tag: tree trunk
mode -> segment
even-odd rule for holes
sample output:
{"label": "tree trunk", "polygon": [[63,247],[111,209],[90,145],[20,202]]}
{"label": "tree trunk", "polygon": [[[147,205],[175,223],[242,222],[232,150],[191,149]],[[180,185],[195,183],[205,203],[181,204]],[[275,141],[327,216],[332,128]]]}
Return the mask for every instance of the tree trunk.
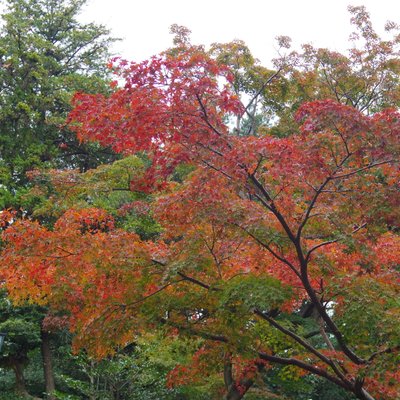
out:
{"label": "tree trunk", "polygon": [[50,400],[55,400],[54,391],[55,393],[55,386],[53,369],[52,362],[52,358],[50,344],[50,337],[49,333],[42,329],[41,332],[41,352],[42,356],[44,377],[46,394],[46,398]]}
{"label": "tree trunk", "polygon": [[27,396],[29,395],[27,391],[25,382],[24,373],[24,363],[18,360],[13,360],[12,363],[12,369],[14,370],[16,382],[15,380],[15,392],[19,395],[23,396]]}
{"label": "tree trunk", "polygon": [[231,358],[231,354],[226,352],[225,357],[224,364],[224,381],[227,392],[224,400],[241,400],[249,389],[253,385],[253,381],[250,379],[244,379],[240,381],[239,386],[233,378]]}
{"label": "tree trunk", "polygon": [[227,394],[226,395],[225,400],[241,400],[243,397],[245,393],[242,394],[235,386],[231,386]]}
{"label": "tree trunk", "polygon": [[95,364],[93,360],[90,360],[90,375],[89,373],[90,389],[89,400],[96,400],[96,394],[95,379],[94,370]]}

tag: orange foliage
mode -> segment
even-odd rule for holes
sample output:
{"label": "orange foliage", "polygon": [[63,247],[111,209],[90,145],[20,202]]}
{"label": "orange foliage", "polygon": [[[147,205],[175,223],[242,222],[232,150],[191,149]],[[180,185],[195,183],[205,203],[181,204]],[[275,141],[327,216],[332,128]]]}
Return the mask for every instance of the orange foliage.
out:
{"label": "orange foliage", "polygon": [[[332,100],[316,101],[301,106],[296,117],[302,128],[286,139],[268,135],[245,137],[232,135],[225,120],[244,111],[242,105],[230,89],[231,74],[201,51],[190,49],[175,56],[167,53],[140,64],[121,62],[114,68],[127,82],[109,96],[80,94],[76,95],[70,121],[81,140],[95,140],[125,154],[145,152],[151,163],[144,176],[131,184],[131,189],[152,192],[156,198],[151,210],[164,229],[158,242],[144,242],[137,235],[116,228],[113,220],[103,209],[69,210],[55,223],[53,231],[29,220],[17,220],[4,231],[3,270],[10,293],[14,301],[30,300],[66,312],[76,336],[76,345],[85,346],[100,356],[129,341],[139,332],[161,324],[214,341],[228,343],[240,353],[245,348],[257,355],[254,345],[259,339],[252,329],[260,317],[301,348],[294,348],[292,359],[287,353],[263,355],[263,361],[292,365],[330,380],[360,396],[358,374],[362,367],[379,370],[376,343],[347,343],[328,308],[329,303],[345,314],[337,287],[341,285],[350,292],[367,277],[381,284],[390,292],[399,281],[400,243],[396,232],[399,228],[398,213],[393,210],[398,204],[400,114],[394,109],[369,116]],[[316,309],[317,320],[338,344],[334,352],[313,348],[306,340],[273,319],[283,311],[296,313],[304,300]],[[246,276],[261,280],[266,277],[292,288],[290,299],[279,300],[279,309],[268,309],[264,302],[262,310],[252,303],[253,299],[268,299],[268,293],[237,293],[232,282]],[[169,176],[182,161],[197,168],[182,184],[170,183]],[[147,214],[147,206],[138,202],[125,206],[120,213],[121,218],[132,208]],[[187,369],[177,366],[169,379],[184,383]],[[205,374],[202,355],[198,354],[195,363]],[[395,383],[385,397],[389,398],[399,387]],[[238,280],[240,288],[245,288],[246,280]],[[375,386],[371,378],[364,387]],[[394,381],[397,373],[388,372]],[[391,207],[381,207],[388,200]],[[221,304],[230,304],[223,311]],[[395,307],[386,310],[394,314]]]}

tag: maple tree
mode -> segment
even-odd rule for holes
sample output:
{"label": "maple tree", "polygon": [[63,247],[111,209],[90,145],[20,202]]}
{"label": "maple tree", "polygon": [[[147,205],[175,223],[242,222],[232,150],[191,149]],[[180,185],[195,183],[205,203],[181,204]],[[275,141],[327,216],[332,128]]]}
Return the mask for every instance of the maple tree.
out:
{"label": "maple tree", "polygon": [[[369,113],[333,99],[321,99],[302,104],[295,113],[293,125],[301,128],[285,138],[266,133],[241,136],[231,130],[232,121],[246,112],[234,87],[235,77],[228,66],[215,60],[201,48],[180,40],[180,47],[138,64],[116,59],[111,68],[126,83],[109,95],[76,94],[70,121],[81,141],[96,141],[126,155],[141,154],[142,162],[135,161],[128,185],[106,187],[92,186],[91,190],[132,191],[137,197],[121,205],[121,213],[147,214],[163,227],[160,235],[149,238],[130,231],[105,209],[86,206],[60,210],[53,228],[25,219],[15,221],[5,214],[2,218],[8,226],[3,235],[3,272],[11,298],[18,302],[45,304],[68,315],[76,346],[84,347],[100,357],[132,341],[139,334],[161,326],[173,335],[188,335],[202,338],[203,342],[194,356],[190,370],[202,378],[214,371],[223,371],[226,399],[241,399],[262,374],[274,369],[298,378],[308,373],[327,380],[362,399],[393,399],[399,395],[399,258],[400,252],[398,203],[400,115],[395,108],[371,109]],[[59,191],[81,193],[78,174],[68,171],[51,175],[52,183],[62,182]],[[170,373],[170,385],[187,383],[189,368],[181,364]],[[170,178],[183,164],[187,169],[181,180]]]}

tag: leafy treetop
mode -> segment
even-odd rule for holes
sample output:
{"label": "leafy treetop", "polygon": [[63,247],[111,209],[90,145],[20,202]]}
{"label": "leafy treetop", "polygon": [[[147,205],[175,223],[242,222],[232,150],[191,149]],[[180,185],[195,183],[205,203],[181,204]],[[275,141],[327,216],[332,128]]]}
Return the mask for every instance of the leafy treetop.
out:
{"label": "leafy treetop", "polygon": [[[139,333],[163,326],[171,333],[201,337],[207,344],[195,359],[200,371],[204,352],[216,359],[224,373],[227,399],[240,399],[253,384],[258,373],[273,368],[293,368],[293,375],[312,374],[330,381],[361,399],[392,399],[399,395],[397,360],[399,356],[398,269],[400,251],[398,201],[400,115],[396,109],[390,108],[369,114],[332,99],[320,99],[301,105],[292,119],[300,127],[289,136],[279,137],[266,133],[243,136],[234,133],[230,125],[231,118],[246,112],[233,86],[234,76],[228,67],[217,62],[200,47],[190,46],[184,40],[179,51],[168,51],[141,64],[116,60],[115,71],[126,83],[109,95],[77,94],[69,121],[81,140],[96,141],[125,154],[143,153],[147,167],[131,179],[130,190],[150,193],[154,199],[148,209],[164,229],[158,238],[149,240],[119,227],[105,210],[96,208],[70,209],[60,216],[52,230],[29,220],[16,221],[4,232],[3,273],[14,300],[46,303],[69,314],[77,345],[85,346],[100,356],[130,341]],[[193,171],[181,182],[170,178],[183,162]],[[312,331],[302,321],[312,318]],[[183,376],[177,368],[176,377]]]}

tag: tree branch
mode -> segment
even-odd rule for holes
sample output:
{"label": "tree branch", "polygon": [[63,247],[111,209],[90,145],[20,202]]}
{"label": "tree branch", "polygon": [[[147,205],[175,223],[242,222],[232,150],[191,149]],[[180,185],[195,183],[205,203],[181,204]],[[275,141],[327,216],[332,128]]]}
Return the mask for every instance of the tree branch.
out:
{"label": "tree branch", "polygon": [[271,325],[286,335],[290,337],[298,343],[304,348],[314,355],[330,367],[335,373],[338,377],[340,379],[347,384],[351,384],[350,383],[343,374],[337,367],[333,361],[324,355],[315,348],[309,343],[305,340],[293,332],[286,328],[281,325],[267,314],[258,309],[254,309],[254,313],[267,321]]}
{"label": "tree branch", "polygon": [[190,277],[181,272],[177,272],[177,274],[183,278],[183,280],[193,283],[208,290],[218,291],[222,290],[220,289],[215,287],[211,287],[211,286],[200,281],[192,277]]}
{"label": "tree branch", "polygon": [[293,365],[310,372],[315,375],[320,376],[330,381],[347,390],[353,391],[352,389],[352,385],[344,382],[338,378],[333,375],[329,374],[326,370],[321,369],[305,362],[295,358],[287,358],[274,355],[270,355],[266,353],[262,352],[258,352],[259,357],[264,360],[269,362],[276,363],[282,365]]}
{"label": "tree branch", "polygon": [[262,241],[253,234],[243,227],[238,224],[234,224],[234,226],[236,226],[241,229],[269,252],[278,260],[282,262],[288,266],[299,278],[301,277],[299,272],[298,271],[295,266],[286,259],[278,254],[267,244]]}

